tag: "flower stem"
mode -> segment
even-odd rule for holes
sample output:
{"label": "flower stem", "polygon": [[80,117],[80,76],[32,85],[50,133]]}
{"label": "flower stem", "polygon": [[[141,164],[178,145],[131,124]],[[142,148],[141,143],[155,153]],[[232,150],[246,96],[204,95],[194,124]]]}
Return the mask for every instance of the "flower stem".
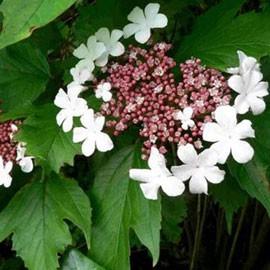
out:
{"label": "flower stem", "polygon": [[242,209],[240,217],[236,230],[232,244],[228,259],[227,263],[226,270],[229,270],[230,268],[230,267],[234,253],[234,252],[238,238],[240,232],[244,219],[246,208],[246,206]]}
{"label": "flower stem", "polygon": [[193,251],[191,260],[190,267],[189,269],[192,270],[195,268],[195,263],[197,252],[198,247],[199,243],[200,224],[201,206],[201,195],[199,194],[197,198],[197,219],[195,235]]}

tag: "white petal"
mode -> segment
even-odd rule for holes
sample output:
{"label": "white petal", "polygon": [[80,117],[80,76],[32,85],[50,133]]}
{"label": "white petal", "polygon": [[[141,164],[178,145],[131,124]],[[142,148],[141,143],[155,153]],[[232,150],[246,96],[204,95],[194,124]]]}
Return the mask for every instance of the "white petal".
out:
{"label": "white petal", "polygon": [[87,58],[89,54],[89,52],[87,48],[84,44],[81,44],[78,48],[73,51],[73,55],[78,58],[81,59]]}
{"label": "white petal", "polygon": [[211,166],[213,167],[207,167],[205,170],[204,175],[210,183],[217,184],[223,181],[225,176],[225,171],[221,170],[216,166]]}
{"label": "white petal", "polygon": [[6,173],[10,173],[13,167],[13,163],[10,161],[8,161],[5,165],[5,171]]}
{"label": "white petal", "polygon": [[110,33],[108,28],[102,27],[104,28],[100,28],[95,34],[95,35],[97,39],[97,40],[102,42],[106,45],[110,43]]}
{"label": "white petal", "polygon": [[248,102],[251,108],[252,113],[255,115],[261,114],[265,109],[266,107],[266,105],[263,99],[261,98],[254,97],[252,98],[248,98]]}
{"label": "white petal", "polygon": [[156,3],[149,3],[145,8],[144,10],[146,18],[149,19],[150,19],[158,14],[160,8],[160,4]]}
{"label": "white petal", "polygon": [[140,184],[140,187],[145,197],[146,198],[152,200],[157,200],[158,198],[158,191],[160,186],[158,184],[154,183],[142,183],[144,184]]}
{"label": "white petal", "polygon": [[156,147],[152,147],[151,150],[150,156],[148,160],[148,165],[152,171],[159,171],[161,167],[162,168],[166,167],[166,163],[165,158],[162,154],[161,155]]}
{"label": "white petal", "polygon": [[56,96],[54,100],[54,104],[58,107],[62,108],[62,109],[66,108],[70,106],[70,101],[68,97],[68,96],[64,90],[60,88],[57,95]]}
{"label": "white petal", "polygon": [[110,101],[112,97],[112,93],[109,91],[107,91],[103,93],[102,97],[104,102],[106,102]]}
{"label": "white petal", "polygon": [[184,181],[188,180],[192,175],[194,170],[194,166],[190,165],[182,165],[180,166],[173,166],[172,165],[171,170],[174,176],[178,178],[179,180]]}
{"label": "white petal", "polygon": [[22,159],[21,160],[19,163],[20,166],[22,171],[26,173],[30,173],[33,169],[34,165],[33,164],[32,158],[30,157],[26,157]]}
{"label": "white petal", "polygon": [[233,67],[231,68],[227,68],[226,72],[232,74],[239,74],[240,70],[239,67]]}
{"label": "white petal", "polygon": [[73,116],[74,116],[78,117],[83,115],[87,110],[88,108],[86,100],[85,100],[82,98],[77,98],[76,101],[75,101],[73,106],[75,107],[73,111]]}
{"label": "white petal", "polygon": [[235,99],[234,104],[235,110],[236,108],[237,113],[242,114],[243,114],[247,113],[249,109],[249,105],[247,101],[247,96],[245,95],[238,95]]}
{"label": "white petal", "polygon": [[62,110],[57,114],[56,119],[58,126],[61,126],[64,120],[66,119],[67,115],[67,110]]}
{"label": "white petal", "polygon": [[135,34],[135,40],[138,42],[142,44],[146,43],[149,39],[151,35],[151,33],[150,28],[147,27],[145,28],[144,29],[139,31],[136,33]]}
{"label": "white petal", "polygon": [[145,17],[142,9],[138,7],[135,7],[130,13],[127,18],[128,18],[128,20],[134,23],[136,23],[140,24],[144,22],[145,21]]}
{"label": "white petal", "polygon": [[124,34],[124,38],[128,38],[133,35],[137,32],[140,31],[141,28],[140,25],[132,23],[127,25],[126,25],[123,30]]}
{"label": "white petal", "polygon": [[106,52],[102,54],[99,58],[97,58],[95,62],[97,66],[102,67],[104,67],[108,62],[108,58],[109,54],[106,50]]}
{"label": "white petal", "polygon": [[73,129],[73,142],[76,143],[84,141],[88,136],[88,132],[87,129],[86,129],[82,127],[77,127]]}
{"label": "white petal", "polygon": [[231,147],[232,149],[232,155],[235,160],[239,163],[246,163],[252,159],[254,154],[254,151],[250,144],[244,141],[238,140],[237,140],[233,142]]}
{"label": "white petal", "polygon": [[95,139],[96,139],[96,145],[98,150],[102,152],[104,152],[109,151],[113,149],[113,143],[111,139],[108,134],[104,133],[105,132],[101,132],[99,133],[98,133]]}
{"label": "white petal", "polygon": [[94,60],[89,59],[89,58],[81,60],[77,63],[76,67],[77,66],[79,67],[77,68],[84,69],[88,69],[90,73],[92,73],[95,67],[95,65],[93,61]]}
{"label": "white petal", "polygon": [[94,130],[95,128],[94,113],[93,108],[92,110],[91,108],[86,111],[85,112],[81,117],[80,120],[83,126],[91,130]]}
{"label": "white petal", "polygon": [[252,125],[251,121],[247,120],[244,120],[237,124],[237,125],[234,130],[234,136],[237,139],[243,139],[251,137],[254,138],[255,136],[255,132],[253,128],[250,126]]}
{"label": "white petal", "polygon": [[103,82],[102,88],[103,86],[103,90],[107,91],[111,90],[111,84],[109,82],[105,82],[104,84]]}
{"label": "white petal", "polygon": [[216,152],[212,149],[207,149],[205,150],[199,154],[198,158],[198,162],[200,166],[204,167],[205,166],[212,166],[216,164],[218,160],[218,156]]}
{"label": "white petal", "polygon": [[4,187],[8,188],[9,187],[10,187],[12,181],[12,177],[11,176],[7,174],[6,176],[5,174],[3,181],[2,179]]}
{"label": "white petal", "polygon": [[245,92],[246,89],[245,88],[243,82],[243,78],[239,75],[234,75],[229,78],[228,83],[229,87],[231,88],[235,91],[240,94],[244,92]]}
{"label": "white petal", "polygon": [[196,151],[193,145],[189,144],[185,144],[187,145],[183,145],[179,146],[178,150],[177,151],[178,158],[184,163],[191,165],[193,165],[197,163],[197,160],[198,156]]}
{"label": "white petal", "polygon": [[231,150],[231,146],[230,146],[229,142],[225,141],[220,141],[211,145],[210,149],[215,150],[218,156],[218,163],[223,164],[225,163],[229,155]]}
{"label": "white petal", "polygon": [[0,172],[4,170],[4,162],[2,156],[0,156]]}
{"label": "white petal", "polygon": [[152,176],[151,170],[147,169],[130,169],[129,172],[129,177],[134,180],[144,182],[151,182]]}
{"label": "white petal", "polygon": [[203,132],[203,140],[210,142],[216,142],[222,139],[225,135],[223,129],[216,123],[207,123],[204,125]]}
{"label": "white petal", "polygon": [[226,130],[230,130],[236,126],[237,122],[236,113],[236,109],[231,106],[227,105],[225,106],[221,106],[216,109],[215,114],[215,119],[221,127],[225,128]]}
{"label": "white petal", "polygon": [[184,191],[185,190],[185,186],[182,181],[181,181],[175,177],[171,176],[166,178],[161,182],[161,187],[164,192],[165,193],[169,196],[173,197],[181,195]]}
{"label": "white petal", "polygon": [[63,122],[63,130],[65,133],[71,131],[73,127],[73,117],[71,116],[67,116]]}
{"label": "white petal", "polygon": [[105,122],[105,117],[103,116],[99,116],[95,118],[95,127],[96,127],[95,129],[99,131],[101,131],[103,129]]}
{"label": "white petal", "polygon": [[111,41],[112,43],[116,43],[123,35],[123,31],[116,29],[114,29],[111,33]]}
{"label": "white petal", "polygon": [[151,28],[163,28],[167,26],[168,22],[168,21],[167,17],[163,14],[158,14],[154,17],[155,18],[151,20],[149,25],[150,25]]}
{"label": "white petal", "polygon": [[125,51],[125,49],[122,43],[118,42],[112,47],[112,49],[110,51],[110,55],[115,56],[115,57],[118,56],[122,55]]}
{"label": "white petal", "polygon": [[83,155],[85,155],[87,157],[91,156],[94,153],[95,149],[95,139],[96,138],[88,136],[90,137],[87,137],[85,141],[83,142],[82,147],[82,151]]}
{"label": "white petal", "polygon": [[190,181],[189,184],[189,188],[191,193],[195,194],[199,194],[203,193],[208,194],[208,185],[206,180],[204,176],[199,174],[196,174],[192,176]]}
{"label": "white petal", "polygon": [[193,109],[191,107],[187,107],[183,110],[183,115],[184,113],[185,117],[190,119],[191,118],[193,113]]}
{"label": "white petal", "polygon": [[253,88],[252,94],[256,95],[256,97],[263,97],[269,95],[268,88],[268,82],[262,81],[258,83],[254,89]]}

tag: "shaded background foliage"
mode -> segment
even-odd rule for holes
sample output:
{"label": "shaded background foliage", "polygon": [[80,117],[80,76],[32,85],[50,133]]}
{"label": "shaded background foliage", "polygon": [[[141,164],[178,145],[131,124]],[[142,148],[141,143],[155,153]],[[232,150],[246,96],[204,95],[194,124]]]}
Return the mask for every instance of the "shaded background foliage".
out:
{"label": "shaded background foliage", "polygon": [[[257,140],[252,142],[256,152],[254,159],[246,165],[238,165],[230,161],[226,167],[227,175],[226,180],[218,186],[211,186],[208,196],[194,196],[188,195],[178,198],[163,198],[157,202],[146,201],[135,183],[128,181],[128,168],[146,166],[139,158],[140,143],[137,139],[137,128],[131,129],[125,134],[116,139],[116,146],[112,153],[99,153],[89,159],[77,155],[81,150],[71,142],[71,134],[64,134],[55,124],[56,108],[51,104],[58,88],[72,80],[68,70],[77,62],[72,55],[73,49],[84,41],[100,27],[121,28],[126,24],[126,16],[135,5],[143,6],[150,1],[144,0],[127,1],[119,0],[76,1],[72,0],[31,0],[26,6],[24,0],[3,0],[0,6],[1,17],[0,52],[0,97],[2,101],[0,120],[26,118],[18,139],[27,142],[29,153],[37,158],[39,167],[30,175],[23,175],[18,171],[14,171],[12,188],[8,189],[0,188],[0,270],[9,269],[52,270],[58,267],[56,254],[60,253],[60,269],[129,270],[129,249],[131,249],[131,269],[153,269],[152,265],[158,261],[156,269],[269,269],[270,232],[269,153],[270,145],[269,108],[260,116],[252,118]],[[267,0],[158,0],[162,11],[170,18],[167,29],[154,34],[154,39],[173,43],[173,53],[177,61],[182,61],[193,56],[201,58],[204,64],[223,70],[237,64],[236,50],[240,49],[261,60],[265,80],[270,81],[270,6]],[[38,228],[43,222],[45,231],[34,230],[34,224]],[[98,107],[94,99],[89,99],[90,106]],[[92,210],[92,225],[90,231],[90,201]],[[43,250],[34,249],[44,242]],[[86,249],[91,241],[91,250]],[[159,239],[160,224],[162,228]]]}

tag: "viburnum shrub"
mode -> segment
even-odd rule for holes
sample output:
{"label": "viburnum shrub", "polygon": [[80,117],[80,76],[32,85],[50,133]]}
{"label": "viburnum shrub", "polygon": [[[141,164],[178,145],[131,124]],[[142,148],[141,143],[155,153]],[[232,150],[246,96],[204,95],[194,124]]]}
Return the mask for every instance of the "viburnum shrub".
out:
{"label": "viburnum shrub", "polygon": [[[185,1],[158,1],[164,4],[140,1],[131,8],[129,1],[79,1],[61,17],[59,22],[45,27],[43,32],[36,31],[30,39],[0,50],[0,91],[2,106],[0,129],[0,184],[5,188],[13,186],[12,200],[9,196],[0,214],[0,241],[12,236],[12,247],[23,260],[29,270],[59,270],[58,256],[64,253],[60,261],[62,269],[86,269],[127,270],[131,267],[129,257],[131,251],[132,269],[151,269],[139,265],[132,251],[140,252],[141,245],[146,246],[153,258],[153,266],[158,263],[161,243],[173,243],[179,251],[179,256],[190,269],[237,269],[238,263],[233,261],[238,237],[246,215],[248,195],[261,203],[270,214],[270,201],[268,169],[270,163],[268,151],[269,141],[268,78],[267,64],[270,40],[269,3],[258,5],[255,13],[248,13],[253,7],[243,5],[245,1],[224,1],[200,16],[192,28],[189,24],[196,19],[191,14],[204,11],[202,5]],[[56,3],[29,4],[34,11],[24,11],[19,0],[10,5],[4,0],[0,7],[4,17],[0,45],[1,49],[30,35],[25,25],[31,26],[30,31],[49,22],[75,2],[63,0]],[[217,232],[208,234],[205,238],[210,238],[209,249],[213,249],[212,242],[216,242],[215,256],[222,262],[204,263],[200,251],[203,231],[207,218],[213,223]],[[26,13],[27,22],[19,21],[21,36],[13,33],[7,21],[8,14],[16,5]],[[256,204],[247,254],[257,245],[255,234],[258,224],[256,220],[263,210]],[[221,235],[225,216],[230,235],[234,224],[238,224],[231,239]],[[242,214],[233,223],[233,215],[243,206]],[[193,201],[197,201],[197,213],[193,214]],[[124,26],[122,13],[129,20]],[[216,201],[223,210],[213,208]],[[252,261],[244,265],[252,270]],[[227,241],[221,249],[222,236]],[[168,269],[179,269],[173,264]],[[114,12],[120,5],[118,16]]]}

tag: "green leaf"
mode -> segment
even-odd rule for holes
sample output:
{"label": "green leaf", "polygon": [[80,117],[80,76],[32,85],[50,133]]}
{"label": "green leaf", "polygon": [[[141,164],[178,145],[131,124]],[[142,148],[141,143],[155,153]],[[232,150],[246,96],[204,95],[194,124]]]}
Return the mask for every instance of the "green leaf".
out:
{"label": "green leaf", "polygon": [[94,2],[87,6],[83,6],[78,10],[80,14],[74,25],[74,33],[77,41],[84,42],[91,35],[95,33],[98,29],[102,27],[106,27],[112,30],[116,28],[121,29],[128,23],[127,17],[130,11],[137,5],[144,7],[145,3],[149,1],[145,0],[136,0],[132,1],[118,0],[100,0]]}
{"label": "green leaf", "polygon": [[17,136],[16,135],[17,140],[22,141],[27,143],[27,150],[28,155],[31,155],[38,159],[38,163],[43,166],[48,167],[56,172],[58,172],[65,163],[73,165],[73,160],[75,155],[81,153],[80,144],[74,144],[72,141],[72,136],[71,132],[67,133],[63,132],[61,127],[58,126],[56,122],[56,114],[58,113],[59,109],[52,104],[41,106],[30,116],[25,120]]}
{"label": "green leaf", "polygon": [[241,188],[247,192],[250,196],[257,199],[265,207],[270,217],[270,194],[269,181],[266,169],[269,165],[269,164],[265,166],[261,161],[259,157],[258,153],[256,153],[256,147],[255,149],[255,155],[252,160],[248,163],[243,165],[239,165],[235,162],[229,162],[229,167],[232,174],[237,180]]}
{"label": "green leaf", "polygon": [[177,243],[180,241],[181,236],[182,232],[182,228],[180,227],[180,223],[186,218],[187,214],[187,207],[185,201],[183,197],[179,197],[175,198],[165,197],[162,201],[162,232],[166,240],[170,242]]}
{"label": "green leaf", "polygon": [[2,12],[4,18],[3,21],[3,29],[0,36],[0,49],[26,38],[30,36],[34,30],[49,23],[71,6],[77,0],[33,0],[25,2],[25,0],[4,0],[0,6],[0,12]]}
{"label": "green leaf", "polygon": [[0,242],[12,234],[13,249],[15,249],[18,255],[24,260],[26,267],[30,270],[56,270],[58,266],[57,258],[57,254],[64,251],[64,248],[72,243],[72,238],[67,225],[63,220],[66,219],[70,221],[80,228],[83,232],[88,246],[90,245],[90,237],[91,213],[90,204],[88,198],[74,181],[61,178],[55,174],[51,174],[44,182],[38,181],[28,184],[17,193],[6,208],[0,214],[1,223],[0,230]]}
{"label": "green leaf", "polygon": [[238,59],[236,53],[237,50],[242,50],[246,53],[258,58],[270,53],[270,22],[269,18],[270,14],[270,9],[266,9],[261,12],[250,12],[242,15],[236,16],[241,6],[246,1],[242,0],[224,0],[222,3],[214,7],[199,18],[192,31],[191,35],[187,36],[180,47],[177,56],[178,59],[183,60],[191,57],[192,56],[201,58],[204,64],[225,70],[228,67],[237,65]]}
{"label": "green leaf", "polygon": [[231,233],[232,228],[233,216],[238,210],[246,204],[248,197],[246,192],[240,188],[239,183],[238,185],[237,180],[227,173],[224,181],[221,183],[217,185],[211,185],[210,189],[210,193],[213,197],[216,202],[224,209],[227,224],[228,232]]}
{"label": "green leaf", "polygon": [[77,250],[74,249],[69,252],[68,256],[65,261],[63,267],[60,269],[65,270],[105,270],[105,269],[97,264]]}
{"label": "green leaf", "polygon": [[129,179],[129,169],[133,167],[138,167],[141,163],[138,152],[136,154],[137,147],[131,146],[123,149],[113,155],[97,173],[93,187],[91,191],[93,203],[95,206],[94,219],[92,238],[92,248],[90,254],[93,259],[109,270],[126,270],[130,269],[129,260],[129,230],[132,228],[140,240],[152,253],[154,264],[157,262],[159,254],[159,244],[161,215],[160,200],[156,201],[150,201],[145,199],[142,194],[137,183]]}
{"label": "green leaf", "polygon": [[27,107],[45,90],[46,84],[49,78],[49,67],[46,58],[38,49],[28,42],[23,43],[12,46],[0,51],[0,96],[2,101],[1,108],[5,111],[20,110],[20,108]]}

